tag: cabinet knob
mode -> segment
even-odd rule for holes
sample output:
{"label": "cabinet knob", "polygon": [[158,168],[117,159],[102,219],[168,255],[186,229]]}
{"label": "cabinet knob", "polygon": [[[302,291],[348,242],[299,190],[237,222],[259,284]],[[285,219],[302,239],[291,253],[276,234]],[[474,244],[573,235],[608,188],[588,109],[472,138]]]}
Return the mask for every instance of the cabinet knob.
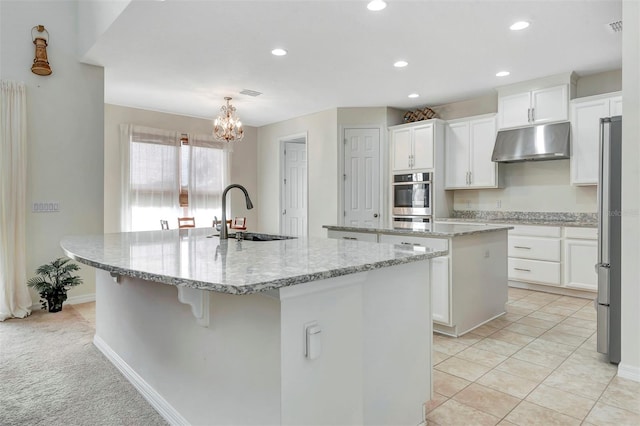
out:
{"label": "cabinet knob", "polygon": [[373,217],[376,218],[378,218],[379,215],[376,213],[374,213]]}

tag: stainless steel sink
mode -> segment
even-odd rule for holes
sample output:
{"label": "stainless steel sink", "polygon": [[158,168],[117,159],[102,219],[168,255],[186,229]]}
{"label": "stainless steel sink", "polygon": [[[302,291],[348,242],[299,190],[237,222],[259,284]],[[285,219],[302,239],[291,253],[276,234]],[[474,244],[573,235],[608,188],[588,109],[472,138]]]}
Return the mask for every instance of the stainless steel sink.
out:
{"label": "stainless steel sink", "polygon": [[296,237],[277,235],[257,233],[249,232],[242,232],[238,233],[231,233],[228,235],[230,239],[235,238],[240,240],[257,241],[274,241],[291,239],[295,239]]}

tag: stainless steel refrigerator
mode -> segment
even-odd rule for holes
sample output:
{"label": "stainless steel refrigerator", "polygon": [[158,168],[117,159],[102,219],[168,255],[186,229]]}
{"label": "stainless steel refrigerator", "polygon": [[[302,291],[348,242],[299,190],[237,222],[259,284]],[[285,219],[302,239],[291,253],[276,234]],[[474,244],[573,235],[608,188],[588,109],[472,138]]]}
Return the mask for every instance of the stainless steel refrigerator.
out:
{"label": "stainless steel refrigerator", "polygon": [[621,343],[621,182],[621,165],[622,151],[621,146],[622,120],[621,116],[601,118],[600,127],[599,182],[598,187],[598,261],[596,268],[598,279],[598,290],[596,303],[597,313],[597,351],[607,355],[610,363],[620,363]]}

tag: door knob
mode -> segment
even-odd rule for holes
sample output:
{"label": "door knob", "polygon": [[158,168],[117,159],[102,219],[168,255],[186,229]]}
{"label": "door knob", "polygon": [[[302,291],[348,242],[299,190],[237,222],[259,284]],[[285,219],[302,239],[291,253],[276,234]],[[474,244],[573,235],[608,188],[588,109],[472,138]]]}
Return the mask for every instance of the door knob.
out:
{"label": "door knob", "polygon": [[379,216],[376,212],[373,216],[375,217],[373,218],[377,218]]}

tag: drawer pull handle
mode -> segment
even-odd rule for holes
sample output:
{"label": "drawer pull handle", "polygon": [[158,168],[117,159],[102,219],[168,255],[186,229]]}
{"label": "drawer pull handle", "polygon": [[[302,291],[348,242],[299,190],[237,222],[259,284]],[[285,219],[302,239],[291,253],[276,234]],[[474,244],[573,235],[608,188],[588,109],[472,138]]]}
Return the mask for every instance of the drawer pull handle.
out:
{"label": "drawer pull handle", "polygon": [[357,238],[355,237],[351,237],[343,236],[342,238],[346,240],[357,240]]}
{"label": "drawer pull handle", "polygon": [[532,247],[520,246],[514,246],[514,248],[521,249],[525,249],[530,250],[531,248]]}
{"label": "drawer pull handle", "polygon": [[418,246],[421,244],[417,243],[401,242],[401,244],[406,245]]}
{"label": "drawer pull handle", "polygon": [[531,272],[531,270],[530,269],[518,268],[514,268],[514,270],[520,271]]}

